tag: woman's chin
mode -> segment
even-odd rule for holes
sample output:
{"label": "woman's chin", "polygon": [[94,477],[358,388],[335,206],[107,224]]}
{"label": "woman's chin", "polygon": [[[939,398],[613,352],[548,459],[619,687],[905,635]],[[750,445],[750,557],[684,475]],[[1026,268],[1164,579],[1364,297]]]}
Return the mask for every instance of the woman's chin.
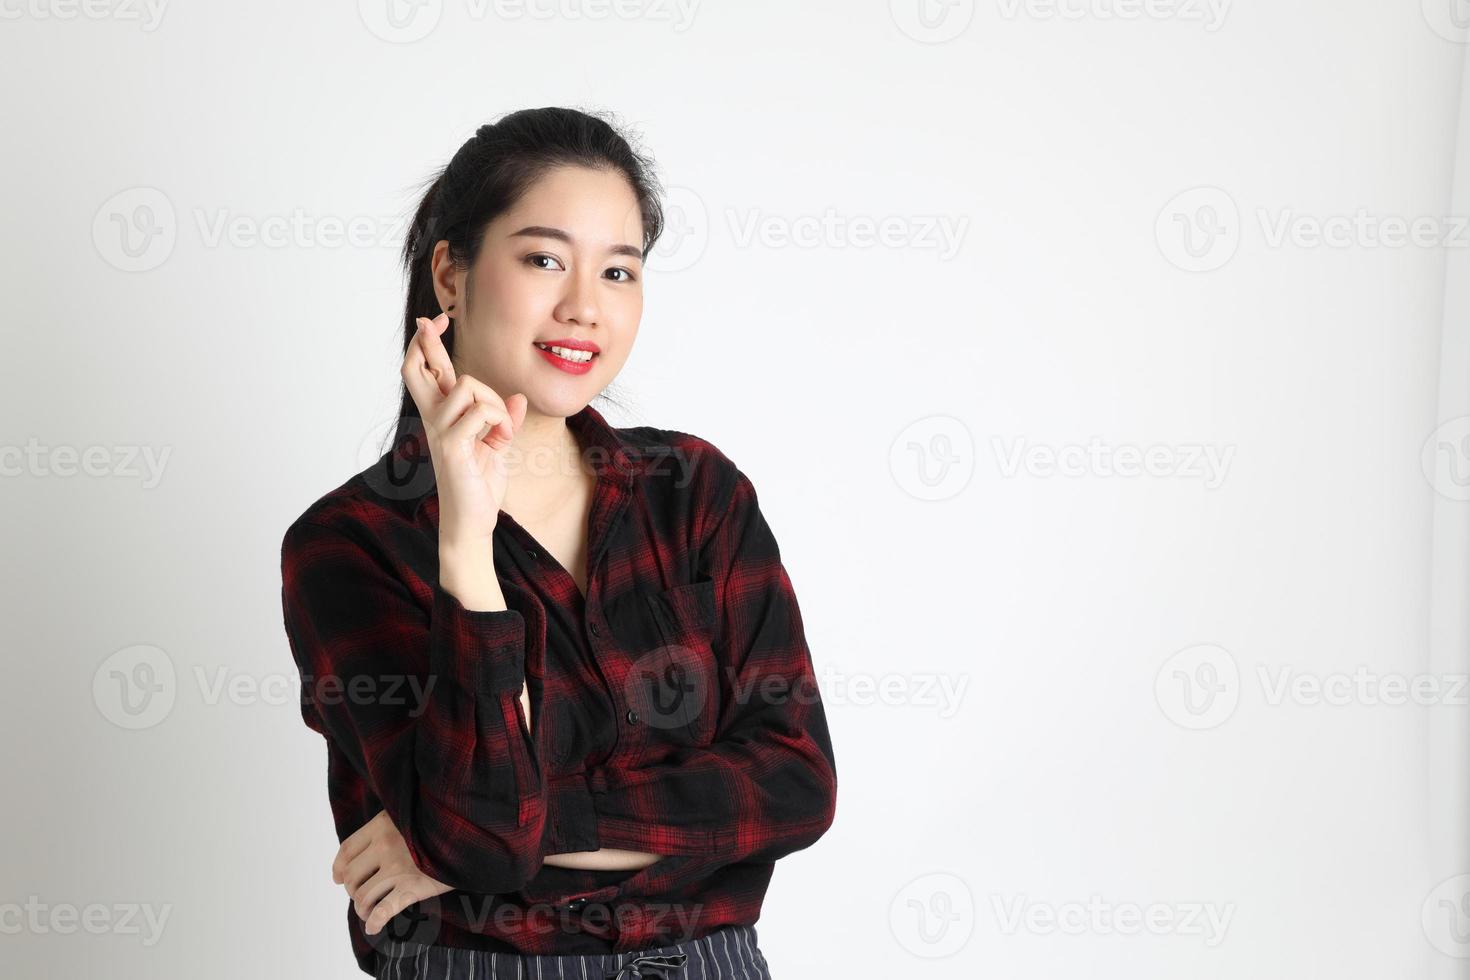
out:
{"label": "woman's chin", "polygon": [[540,384],[525,391],[528,402],[528,414],[533,412],[544,416],[564,418],[572,416],[583,409],[597,393],[598,389],[584,379],[573,379],[573,383],[560,383],[553,385]]}

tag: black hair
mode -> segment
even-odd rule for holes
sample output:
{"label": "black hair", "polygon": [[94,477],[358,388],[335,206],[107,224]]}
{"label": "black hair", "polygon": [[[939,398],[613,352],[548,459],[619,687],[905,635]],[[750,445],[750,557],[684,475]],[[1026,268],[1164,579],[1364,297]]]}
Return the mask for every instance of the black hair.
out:
{"label": "black hair", "polygon": [[[433,177],[409,224],[401,256],[408,287],[403,318],[403,354],[415,337],[418,317],[432,318],[440,313],[432,279],[431,260],[437,241],[448,241],[448,257],[460,268],[471,268],[480,254],[486,225],[512,207],[549,170],[569,165],[620,173],[627,179],[637,199],[643,224],[643,256],[645,261],[662,233],[664,220],[658,182],[650,159],[636,150],[605,113],[590,113],[562,106],[517,110],[480,127]],[[395,446],[421,439],[422,429],[418,408],[406,386],[402,385],[398,421],[392,438]],[[451,357],[454,353],[454,317],[441,338]],[[468,279],[464,303],[469,302]]]}

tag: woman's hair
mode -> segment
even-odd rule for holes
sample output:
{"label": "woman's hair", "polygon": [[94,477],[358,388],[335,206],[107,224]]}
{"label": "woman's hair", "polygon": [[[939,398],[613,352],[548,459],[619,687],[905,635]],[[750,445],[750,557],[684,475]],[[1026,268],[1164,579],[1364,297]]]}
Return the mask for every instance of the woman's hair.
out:
{"label": "woman's hair", "polygon": [[[460,268],[471,268],[479,256],[487,224],[511,208],[549,170],[569,165],[621,173],[628,181],[639,203],[643,227],[643,255],[646,260],[664,229],[659,185],[650,159],[636,151],[602,114],[590,114],[573,108],[545,107],[515,111],[479,128],[435,176],[420,200],[406,234],[402,257],[408,285],[403,320],[403,354],[415,337],[418,317],[434,318],[440,311],[432,280],[431,263],[434,247],[439,240],[448,241],[448,257]],[[401,447],[406,439],[418,441],[423,433],[418,408],[404,384],[393,444]],[[450,356],[454,356],[454,318],[441,338]],[[466,295],[455,315],[463,315],[470,299],[467,279]],[[426,458],[425,445],[419,454]]]}

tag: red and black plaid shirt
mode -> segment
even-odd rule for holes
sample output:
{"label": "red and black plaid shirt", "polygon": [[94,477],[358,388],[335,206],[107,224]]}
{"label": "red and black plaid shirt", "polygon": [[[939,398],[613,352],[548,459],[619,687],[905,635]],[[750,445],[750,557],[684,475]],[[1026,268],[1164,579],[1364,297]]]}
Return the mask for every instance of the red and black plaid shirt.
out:
{"label": "red and black plaid shirt", "polygon": [[[286,531],[281,547],[285,630],[301,677],[303,720],[326,738],[330,800],[339,840],[386,810],[423,873],[456,889],[411,908],[371,938],[347,902],[354,953],[369,974],[388,938],[500,951],[550,954],[621,952],[693,939],[723,925],[755,923],[777,858],[813,844],[834,821],[836,766],[796,598],[750,480],[712,444],[693,435],[648,427],[614,428],[590,405],[566,421],[598,475],[588,523],[586,602],[568,572],[504,512],[493,535],[493,562],[509,609],[470,612],[438,584],[438,503],[431,461],[400,446],[311,505]],[[637,871],[579,871],[542,864],[543,856],[604,846],[666,855]],[[531,703],[532,736],[526,736],[519,694],[524,680]]]}

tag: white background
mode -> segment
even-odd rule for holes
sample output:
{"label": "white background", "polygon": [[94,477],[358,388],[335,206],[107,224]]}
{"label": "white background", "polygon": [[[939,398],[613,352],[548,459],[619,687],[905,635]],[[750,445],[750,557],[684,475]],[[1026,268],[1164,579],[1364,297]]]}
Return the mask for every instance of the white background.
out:
{"label": "white background", "polygon": [[[384,2],[222,4],[0,1],[6,338],[3,373],[5,677],[0,692],[4,848],[0,853],[0,962],[7,977],[354,977],[319,737],[302,725],[279,607],[279,541],[291,518],[372,459],[395,411],[402,288],[395,255],[414,189],[483,123],[528,105],[611,109],[644,140],[670,190],[671,226],[649,277],[641,336],[618,385],[637,410],[612,419],[702,434],[751,474],[797,590],[831,725],[840,782],[836,825],[816,846],[780,861],[757,930],[776,977],[1456,977],[1470,965],[1466,771],[1470,562],[1470,228],[1470,115],[1463,109],[1466,3],[1420,0],[928,0],[588,5],[432,0],[390,22]],[[142,660],[171,668],[143,725],[130,729],[114,677]],[[353,219],[372,230],[357,246],[322,239]],[[1134,450],[1152,450],[1149,472],[1119,472]],[[1433,704],[1399,703],[1396,684],[1417,685]],[[1393,226],[1429,218],[1416,243]],[[100,464],[69,476],[69,452]]]}

